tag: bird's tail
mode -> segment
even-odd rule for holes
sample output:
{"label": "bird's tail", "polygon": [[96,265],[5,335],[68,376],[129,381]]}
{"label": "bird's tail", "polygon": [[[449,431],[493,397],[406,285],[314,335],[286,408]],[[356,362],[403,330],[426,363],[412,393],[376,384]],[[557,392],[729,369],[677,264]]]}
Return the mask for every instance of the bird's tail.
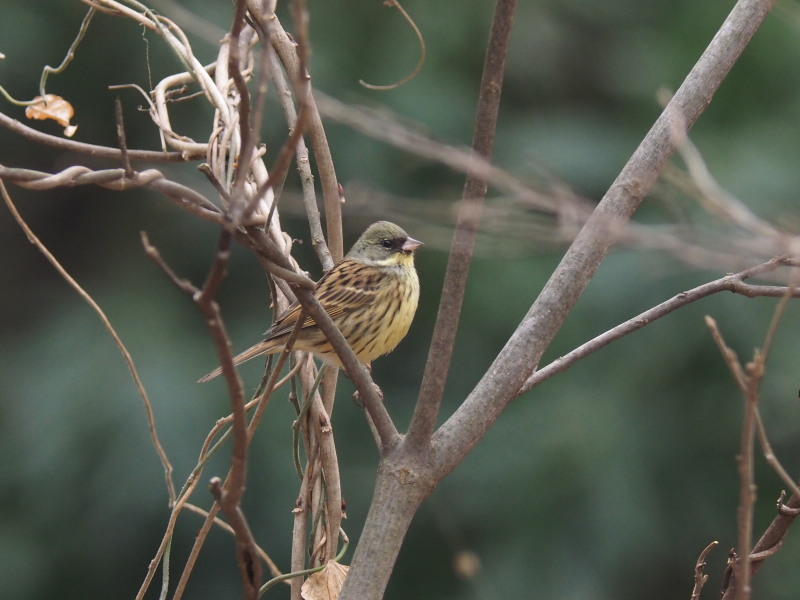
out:
{"label": "bird's tail", "polygon": [[[238,365],[260,355],[267,354],[276,351],[276,347],[275,344],[268,341],[262,341],[239,354],[234,357],[233,360],[234,365]],[[198,383],[204,383],[218,376],[222,373],[222,367],[217,367],[217,368],[206,374],[198,380]]]}

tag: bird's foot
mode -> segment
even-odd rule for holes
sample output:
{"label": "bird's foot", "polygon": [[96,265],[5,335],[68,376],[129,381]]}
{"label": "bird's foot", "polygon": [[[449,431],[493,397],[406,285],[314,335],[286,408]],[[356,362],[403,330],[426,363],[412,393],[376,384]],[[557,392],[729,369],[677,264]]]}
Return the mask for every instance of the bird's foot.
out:
{"label": "bird's foot", "polygon": [[[363,401],[360,394],[357,389],[353,394],[354,401],[358,406],[363,407]],[[373,388],[380,401],[383,401],[384,396],[382,390],[377,384],[373,382]]]}

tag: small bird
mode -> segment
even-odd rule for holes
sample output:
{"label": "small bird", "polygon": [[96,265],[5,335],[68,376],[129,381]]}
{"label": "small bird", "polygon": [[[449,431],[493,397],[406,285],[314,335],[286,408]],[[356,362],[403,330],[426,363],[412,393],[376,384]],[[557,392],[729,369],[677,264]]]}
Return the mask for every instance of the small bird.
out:
{"label": "small bird", "polygon": [[[318,281],[314,295],[341,332],[360,361],[365,364],[392,351],[407,334],[417,308],[419,295],[419,280],[414,265],[414,253],[423,243],[411,237],[399,226],[386,221],[379,221],[369,226],[345,257]],[[279,316],[265,334],[265,339],[233,358],[235,365],[261,355],[277,353],[282,350],[301,313],[302,307],[295,301],[283,314]],[[310,352],[331,366],[342,367],[341,362],[330,344],[312,318],[306,316],[301,329],[293,345],[294,350]],[[201,378],[199,382],[205,382],[219,375],[222,368],[217,368]]]}

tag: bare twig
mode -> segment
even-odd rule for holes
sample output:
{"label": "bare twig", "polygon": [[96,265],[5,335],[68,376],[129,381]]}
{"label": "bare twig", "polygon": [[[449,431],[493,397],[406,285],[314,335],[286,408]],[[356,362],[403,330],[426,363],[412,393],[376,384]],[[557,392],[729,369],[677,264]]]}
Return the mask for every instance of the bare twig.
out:
{"label": "bare twig", "polygon": [[338,553],[338,540],[342,519],[342,495],[339,471],[338,458],[334,441],[331,419],[322,401],[322,394],[314,396],[309,412],[309,424],[317,431],[317,442],[319,449],[319,463],[324,477],[325,529],[325,538],[327,542],[324,553],[319,556],[318,563],[324,564]]}
{"label": "bare twig", "polygon": [[709,213],[725,221],[734,223],[746,231],[752,232],[760,238],[771,240],[777,239],[781,236],[773,225],[758,217],[741,201],[725,190],[715,179],[705,163],[700,152],[689,139],[679,129],[677,133],[678,150],[688,168],[692,183],[699,189],[697,200]]}
{"label": "bare twig", "polygon": [[[308,504],[307,500],[309,497],[309,475],[308,468],[302,477],[298,495],[293,512],[294,518],[292,535],[291,566],[292,571],[298,571],[304,568],[307,555],[306,546],[306,542],[308,538],[308,521],[311,508]],[[292,584],[291,598],[294,600],[300,597],[300,592],[301,582],[293,579]]]}
{"label": "bare twig", "polygon": [[500,191],[523,200],[528,208],[548,211],[554,213],[560,213],[558,200],[567,200],[567,194],[557,195],[536,190],[527,183],[494,165],[466,147],[459,147],[437,141],[413,129],[385,110],[377,110],[362,106],[352,106],[317,91],[315,92],[319,109],[325,116],[342,123],[365,135],[382,141],[420,157],[430,159],[447,166],[457,172],[468,173],[485,180]]}
{"label": "bare twig", "polygon": [[27,169],[14,169],[0,165],[0,179],[7,180],[27,189],[40,190],[48,190],[60,187],[72,187],[82,185],[95,185],[114,190],[127,190],[142,187],[149,187],[165,195],[178,206],[204,219],[218,223],[224,223],[224,217],[216,206],[195,190],[166,178],[160,171],[153,169],[136,172],[131,177],[127,176],[124,169],[93,170],[80,166],[69,167],[58,173],[53,174]]}
{"label": "bare twig", "polygon": [[[188,576],[192,571],[200,549],[203,545],[212,524],[232,530],[230,526],[215,517],[220,507],[215,503],[210,511],[203,511],[190,505],[188,501],[200,480],[204,465],[229,436],[230,428],[212,447],[211,445],[217,433],[233,421],[233,413],[218,420],[207,435],[199,454],[198,461],[181,490],[173,507],[160,545],[155,556],[151,561],[145,578],[136,598],[141,600],[149,587],[160,561],[167,551],[180,512],[185,508],[200,512],[209,519],[196,537],[193,548],[177,587],[180,593],[176,593],[179,598],[188,580]],[[281,572],[260,547],[259,552],[273,575],[277,576]],[[260,397],[248,402],[244,409],[248,410],[258,403],[260,409],[265,403],[264,398]],[[274,385],[274,390],[280,387],[295,374],[296,369],[292,369],[284,378]],[[256,425],[255,416],[250,425],[250,439]]]}
{"label": "bare twig", "polygon": [[[282,253],[273,240],[269,237],[265,231],[257,227],[249,227],[245,233],[237,229],[234,233],[238,240],[245,246],[254,250],[262,264],[268,271],[290,285],[310,290],[315,289],[315,282],[303,274],[299,272],[294,263]],[[294,295],[288,286],[284,291],[289,299]]]}
{"label": "bare twig", "polygon": [[[125,0],[136,9],[115,0],[82,0],[87,4],[115,15],[129,18],[160,36],[186,68],[189,81],[196,81],[201,88],[211,104],[220,111],[220,115],[226,122],[230,122],[230,116],[225,99],[222,93],[214,84],[206,70],[193,53],[188,41],[179,28],[165,17],[157,15],[144,5],[134,0]],[[168,116],[166,112],[166,102],[160,108],[160,114],[164,123],[168,123]],[[164,84],[166,79],[158,85]]]}
{"label": "bare twig", "polygon": [[520,389],[520,394],[525,393],[543,381],[566,370],[588,355],[672,312],[689,304],[716,293],[728,291],[750,297],[785,297],[788,292],[794,297],[800,297],[800,291],[782,286],[751,285],[743,282],[749,278],[762,274],[786,264],[791,264],[791,259],[784,257],[778,257],[764,263],[738,273],[729,275],[678,294],[672,298],[620,324],[589,341],[537,371],[527,379]]}
{"label": "bare twig", "polygon": [[388,85],[375,85],[371,84],[359,79],[359,84],[368,89],[383,91],[395,89],[406,83],[415,77],[421,70],[426,58],[426,48],[424,38],[418,27],[411,17],[397,0],[385,0],[383,5],[396,8],[400,13],[412,29],[420,45],[420,56],[417,64],[410,74],[399,81]]}
{"label": "bare twig", "polygon": [[[256,547],[262,560],[267,566],[274,577],[278,577],[283,575],[277,565],[266,552],[259,546]],[[209,511],[188,502],[184,504],[184,508],[189,511],[198,514],[205,518],[209,517]],[[214,517],[213,521],[215,525],[230,534],[235,535],[234,529],[227,523],[218,518]]]}
{"label": "bare twig", "polygon": [[[319,259],[324,271],[330,270],[334,265],[333,259],[327,245],[322,229],[319,210],[317,206],[316,193],[314,186],[314,180],[310,165],[308,150],[304,141],[301,137],[297,142],[296,153],[296,162],[300,177],[304,204],[311,234],[311,241]],[[297,120],[297,112],[291,97],[291,91],[287,84],[276,54],[270,52],[270,72],[290,130],[295,128]]]}
{"label": "bare twig", "polygon": [[122,354],[138,392],[142,399],[147,419],[151,440],[164,470],[170,506],[174,504],[176,498],[174,484],[172,478],[172,466],[158,437],[151,403],[129,352],[102,309],[95,301],[69,274],[49,251],[28,226],[17,210],[4,184],[0,178],[0,191],[9,210],[27,237],[45,257],[62,277],[89,305],[98,316]]}
{"label": "bare twig", "polygon": [[248,435],[242,386],[234,367],[228,337],[214,297],[224,277],[230,252],[231,235],[229,231],[222,229],[217,251],[208,276],[202,288],[197,290],[188,280],[178,278],[161,258],[157,250],[148,242],[147,237],[143,236],[146,254],[160,266],[178,288],[190,294],[205,318],[219,357],[227,384],[233,413],[233,446],[230,471],[223,484],[220,478],[212,478],[211,491],[235,532],[237,544],[237,561],[245,592],[245,598],[256,600],[262,578],[262,568],[258,556],[257,546],[240,506],[246,483]]}
{"label": "bare twig", "polygon": [[173,600],[181,600],[185,591],[193,568],[197,561],[202,545],[202,540],[206,539],[220,510],[219,503],[215,502],[209,510],[205,520],[198,533],[178,582],[173,596]]}
{"label": "bare twig", "polygon": [[[276,17],[260,24],[270,33],[270,40],[295,86],[298,101],[307,104],[310,118],[307,130],[318,168],[325,207],[327,234],[327,243],[332,255],[334,264],[344,258],[341,210],[341,196],[333,162],[322,121],[313,95],[311,91],[309,74],[303,68],[304,64],[298,56],[295,43],[287,34]],[[251,4],[257,4],[256,0],[249,0]]]}
{"label": "bare twig", "polygon": [[[486,179],[475,173],[469,171],[464,187],[440,300],[436,323],[416,407],[408,432],[407,442],[412,451],[420,451],[428,446],[440,407],[452,355],[463,299],[482,209],[488,186]],[[516,0],[501,0],[497,2],[485,59],[476,113],[472,145],[473,152],[487,161],[491,161],[499,108],[505,63],[516,4]]]}
{"label": "bare twig", "polygon": [[778,459],[769,440],[762,420],[760,416],[760,412],[756,408],[756,422],[758,438],[766,461],[778,475],[794,496],[800,497],[800,487],[796,482],[789,474]]}
{"label": "bare twig", "polygon": [[302,139],[302,135],[306,125],[308,112],[301,107],[301,111],[287,139],[279,152],[268,179],[259,186],[252,200],[243,213],[242,218],[247,219],[255,209],[260,198],[264,196],[268,190],[274,188],[277,182],[281,181],[285,176],[288,170],[293,155]]}
{"label": "bare twig", "polygon": [[[79,142],[37,131],[18,121],[0,112],[0,125],[34,143],[45,145],[66,151],[89,155],[93,157],[114,160],[121,160],[121,149]],[[127,153],[131,161],[160,163],[165,162],[184,162],[189,158],[180,152],[165,152],[129,149]]]}
{"label": "bare twig", "polygon": [[212,493],[227,517],[236,534],[237,550],[236,556],[244,589],[244,597],[250,600],[256,600],[262,580],[262,567],[257,555],[257,546],[241,507],[241,502],[246,485],[247,462],[249,439],[244,403],[244,396],[241,382],[234,368],[229,339],[222,322],[219,308],[214,299],[225,274],[230,254],[231,233],[223,229],[220,234],[219,244],[211,269],[202,289],[194,294],[194,299],[204,316],[216,346],[226,380],[233,413],[233,445],[230,470],[223,485],[215,485],[213,479],[211,486]]}
{"label": "bare twig", "polygon": [[168,16],[184,30],[202,39],[217,48],[220,41],[227,32],[218,25],[207,20],[191,10],[183,6],[174,0],[150,0],[149,4],[161,13]]}
{"label": "bare twig", "polygon": [[726,344],[715,320],[711,316],[706,316],[705,321],[719,350],[737,385],[743,393],[747,393],[747,376],[739,361],[738,357],[734,351]]}
{"label": "bare twig", "polygon": [[40,81],[40,96],[44,98],[46,94],[45,88],[47,79],[50,74],[59,74],[63,72],[73,59],[76,51],[87,31],[95,12],[95,8],[89,8],[82,22],[77,35],[71,44],[66,55],[60,64],[56,67],[51,67],[49,64],[44,67]]}
{"label": "bare twig", "polygon": [[[718,328],[712,317],[706,317],[706,321],[729,369],[733,375],[744,396],[744,407],[740,447],[740,452],[737,456],[740,484],[740,499],[737,511],[738,551],[739,558],[734,560],[732,570],[725,579],[735,590],[735,599],[740,600],[749,600],[751,593],[752,562],[761,560],[778,549],[771,546],[763,550],[750,552],[752,540],[754,506],[756,497],[754,458],[755,435],[757,431],[761,440],[765,455],[771,454],[771,449],[758,412],[759,390],[766,368],[766,361],[778,330],[778,325],[785,312],[789,300],[793,297],[795,290],[793,285],[786,290],[776,307],[762,347],[754,351],[754,358],[743,367],[732,350],[726,345]],[[779,466],[778,473],[788,477],[775,458],[771,464]],[[797,489],[793,482],[790,488]],[[762,557],[758,554],[762,552],[767,553]]]}
{"label": "bare twig", "polygon": [[298,360],[298,364],[291,369],[289,374],[280,381],[276,383],[282,369],[291,352],[293,346],[301,329],[304,318],[302,313],[287,339],[283,350],[280,354],[262,394],[257,398],[258,405],[248,427],[249,437],[251,440],[260,422],[269,399],[274,391],[284,382],[288,380],[290,375],[294,375],[301,371],[305,360]]}
{"label": "bare twig", "polygon": [[[736,458],[739,472],[740,491],[737,513],[737,523],[739,556],[747,557],[751,546],[753,510],[756,496],[756,487],[754,482],[753,451],[755,429],[756,409],[758,401],[758,386],[760,382],[760,376],[754,377],[742,367],[734,351],[728,347],[714,320],[707,315],[706,322],[718,347],[727,365],[745,398],[740,445],[740,451]],[[749,559],[735,561],[735,572],[738,585],[737,600],[748,600],[751,592],[750,583],[751,572]],[[756,362],[760,363],[759,351],[756,349]]]}
{"label": "bare twig", "polygon": [[719,543],[718,541],[711,541],[701,553],[696,561],[694,573],[694,585],[691,597],[691,600],[700,600],[702,589],[708,579],[708,575],[703,572],[706,566],[706,559],[708,555]]}
{"label": "bare twig", "polygon": [[115,99],[115,110],[116,130],[118,143],[121,153],[121,160],[125,175],[126,178],[132,178],[135,174],[131,166],[128,153],[124,122],[121,101],[118,95]]}
{"label": "bare twig", "polygon": [[240,37],[245,24],[246,0],[235,0],[235,12],[231,29],[226,39],[229,48],[227,68],[235,86],[238,96],[238,118],[240,145],[238,158],[240,166],[236,172],[231,191],[231,196],[234,203],[231,207],[232,212],[231,216],[235,224],[246,218],[245,211],[249,204],[243,194],[243,190],[246,178],[250,172],[251,161],[258,139],[259,131],[252,131],[251,124],[250,96],[242,70],[241,41]]}
{"label": "bare twig", "polygon": [[[147,575],[137,596],[137,600],[141,599],[149,586],[159,562],[164,555],[179,515],[183,508],[192,508],[187,501],[199,482],[203,467],[209,459],[229,436],[230,428],[212,447],[211,444],[218,432],[233,421],[233,413],[219,419],[207,435],[200,452],[197,464],[190,474],[179,495],[172,512],[159,548],[149,567]],[[192,550],[187,560],[177,586],[175,597],[180,598],[188,582],[188,578],[192,571],[212,525],[222,523],[215,515],[219,512],[220,506],[215,502],[210,511],[202,511],[207,520],[196,536]],[[248,410],[258,403],[260,411],[266,404],[267,391],[262,396],[248,402],[244,409]],[[279,570],[264,552],[258,549],[266,564],[274,576],[279,575]],[[295,374],[296,368],[291,370],[286,376],[273,386],[274,390],[280,387]],[[258,420],[256,414],[251,421],[248,434],[251,439]],[[280,360],[275,372],[280,372]]]}
{"label": "bare twig", "polygon": [[[784,503],[784,496],[782,492],[777,504],[777,514],[747,557],[747,561],[750,565],[750,575],[753,576],[758,570],[762,563],[780,549],[790,526],[800,514],[800,496],[793,494],[788,502]],[[724,578],[725,584],[722,591],[721,600],[732,600],[737,599],[740,587],[738,582],[734,563],[730,561]],[[735,562],[745,562],[739,559]]]}

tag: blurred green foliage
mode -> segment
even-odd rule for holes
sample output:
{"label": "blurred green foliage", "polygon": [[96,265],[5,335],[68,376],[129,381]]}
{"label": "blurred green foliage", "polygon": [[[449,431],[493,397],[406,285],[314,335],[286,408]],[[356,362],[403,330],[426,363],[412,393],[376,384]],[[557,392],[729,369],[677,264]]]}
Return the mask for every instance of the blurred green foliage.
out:
{"label": "blurred green foliage", "polygon": [[[387,597],[437,599],[562,598],[575,599],[689,598],[695,557],[711,539],[722,543],[709,559],[707,597],[715,596],[728,550],[734,543],[738,484],[735,466],[742,402],[702,321],[710,313],[743,360],[761,343],[777,302],[726,295],[700,301],[612,345],[514,402],[473,452],[423,506],[403,548]],[[0,299],[2,402],[0,406],[0,575],[4,597],[15,599],[133,597],[159,542],[168,514],[162,472],[148,437],[144,411],[122,359],[97,318],[32,247],[4,209],[0,215],[2,293]],[[509,58],[495,157],[497,164],[533,182],[549,171],[588,198],[599,199],[658,114],[657,89],[676,89],[731,7],[733,2],[542,0],[519,5]],[[142,254],[138,232],[144,229],[179,274],[201,282],[214,251],[217,231],[151,192],[112,193],[89,187],[32,192],[9,188],[34,231],[105,310],[134,357],[154,406],[158,429],[180,483],[192,467],[206,431],[228,410],[222,384],[194,384],[215,361],[200,315]],[[347,102],[387,107],[442,140],[468,146],[492,2],[410,0],[404,5],[425,35],[428,57],[420,75],[391,93],[367,91],[357,80],[383,85],[403,78],[417,64],[418,44],[398,14],[375,2],[311,2],[312,73],[316,87]],[[785,0],[758,33],[692,134],[715,177],[759,215],[796,227],[800,104],[798,4]],[[353,195],[344,208],[349,243],[375,217],[396,219],[427,244],[417,257],[423,288],[421,309],[410,335],[392,355],[375,363],[374,375],[402,429],[411,414],[434,321],[461,176],[330,122],[328,132],[340,180]],[[522,318],[564,250],[518,233],[525,228],[503,220],[478,246],[442,418],[459,405]],[[156,39],[124,20],[98,14],[68,73],[50,78],[49,91],[68,97],[76,107],[79,140],[114,145],[113,96],[124,100],[129,146],[157,149],[158,138],[134,92],[109,92],[107,85],[133,82],[143,86],[181,67]],[[722,275],[721,267],[691,268],[662,253],[635,248],[615,250],[604,263],[545,357],[546,361],[681,291]],[[0,5],[0,83],[19,99],[36,96],[41,66],[60,62],[86,10],[78,1],[39,2],[4,0]],[[257,536],[281,567],[288,565],[291,517],[297,486],[290,455],[291,408],[277,398],[255,440],[245,507]],[[763,414],[776,450],[791,474],[799,472],[797,307],[790,305],[775,344],[763,388]],[[360,412],[349,400],[352,385],[344,379],[335,420],[350,538],[356,540],[369,503],[377,455]],[[252,344],[269,323],[266,285],[254,258],[237,249],[220,300],[236,348]],[[240,593],[230,537],[216,531],[206,546],[189,588],[188,598],[235,598]],[[795,531],[755,580],[756,598],[792,600],[800,587],[797,535]],[[76,160],[0,130],[0,163],[53,171]],[[757,533],[770,521],[781,484],[759,458]],[[198,101],[176,107],[178,127],[200,140],[206,136],[210,111]],[[201,520],[188,513],[181,519],[173,549],[175,579]],[[184,5],[224,31],[232,15],[229,3],[199,0]],[[450,561],[462,549],[477,552],[483,568],[473,580],[459,580]],[[289,192],[283,206],[285,227],[298,239],[308,240],[296,198]],[[276,103],[269,104],[265,138],[271,150],[278,148],[286,131]],[[171,176],[212,195],[209,185],[191,168],[167,168]],[[192,36],[194,48],[203,61],[214,60],[214,45]],[[320,272],[307,247],[297,253],[315,276]],[[206,478],[226,470],[224,453],[205,472]],[[242,370],[252,388],[260,369],[253,363]],[[440,208],[434,221],[417,214],[422,205]],[[5,103],[2,111],[22,120],[22,110]],[[660,215],[658,194],[643,207]],[[372,202],[379,192],[394,195],[395,201]],[[58,126],[41,122],[36,128],[59,134]]]}

